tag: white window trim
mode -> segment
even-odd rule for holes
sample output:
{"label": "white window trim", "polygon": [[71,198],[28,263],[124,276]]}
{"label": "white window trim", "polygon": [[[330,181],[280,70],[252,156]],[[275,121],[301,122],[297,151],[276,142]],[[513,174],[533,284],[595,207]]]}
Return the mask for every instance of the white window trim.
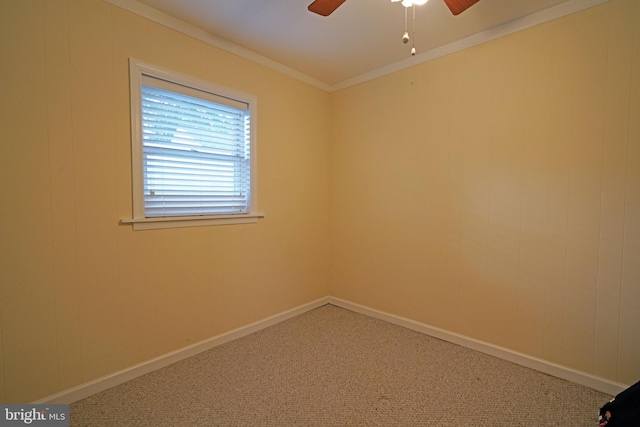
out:
{"label": "white window trim", "polygon": [[[120,219],[122,224],[132,224],[134,230],[144,230],[201,226],[243,224],[256,223],[258,218],[263,218],[264,214],[257,212],[257,145],[256,141],[257,117],[257,100],[255,96],[221,86],[202,80],[130,58],[130,94],[132,166],[133,218]],[[143,75],[157,78],[221,96],[242,101],[248,103],[251,117],[250,139],[251,151],[251,178],[250,208],[248,213],[228,215],[218,215],[171,217],[160,217],[146,218],[144,210],[144,196],[141,115],[141,92]]]}

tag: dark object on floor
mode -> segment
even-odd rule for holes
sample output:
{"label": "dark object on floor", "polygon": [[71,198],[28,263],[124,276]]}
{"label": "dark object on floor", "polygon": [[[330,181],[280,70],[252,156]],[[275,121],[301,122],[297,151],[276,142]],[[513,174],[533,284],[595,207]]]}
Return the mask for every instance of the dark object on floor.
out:
{"label": "dark object on floor", "polygon": [[608,403],[603,406],[600,410],[600,414],[599,427],[625,427],[640,426],[640,382],[639,382],[626,389],[616,396]]}

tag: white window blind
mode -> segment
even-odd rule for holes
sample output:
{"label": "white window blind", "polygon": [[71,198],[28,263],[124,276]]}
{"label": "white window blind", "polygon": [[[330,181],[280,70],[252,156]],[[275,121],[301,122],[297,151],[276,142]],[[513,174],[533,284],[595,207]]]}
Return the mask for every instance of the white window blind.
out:
{"label": "white window blind", "polygon": [[250,212],[251,190],[251,158],[250,109],[248,103],[148,76],[141,76],[141,118],[144,206],[144,217],[184,216],[241,214]]}

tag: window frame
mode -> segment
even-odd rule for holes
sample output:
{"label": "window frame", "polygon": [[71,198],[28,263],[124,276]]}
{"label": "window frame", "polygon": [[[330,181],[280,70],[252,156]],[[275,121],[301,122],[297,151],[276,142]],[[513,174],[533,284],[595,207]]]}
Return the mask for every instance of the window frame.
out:
{"label": "window frame", "polygon": [[[168,228],[256,223],[259,218],[265,216],[257,211],[257,138],[256,134],[257,124],[257,97],[252,95],[143,62],[137,59],[129,58],[130,78],[131,149],[132,159],[132,186],[133,218],[120,220],[124,224],[132,224],[134,230],[144,230]],[[250,124],[250,192],[248,212],[242,213],[210,215],[145,217],[144,199],[144,168],[142,126],[142,106],[141,97],[143,76],[159,79],[195,90],[249,104]]]}

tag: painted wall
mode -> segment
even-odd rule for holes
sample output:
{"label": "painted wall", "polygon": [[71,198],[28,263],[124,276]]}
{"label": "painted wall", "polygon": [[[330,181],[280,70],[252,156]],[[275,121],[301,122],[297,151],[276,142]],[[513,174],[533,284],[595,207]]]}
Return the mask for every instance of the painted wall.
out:
{"label": "painted wall", "polygon": [[[633,0],[618,0],[330,95],[98,0],[0,0],[0,122],[4,137],[0,153],[0,402],[30,402],[329,294],[625,383],[640,380],[640,131],[640,4]],[[258,224],[135,232],[117,223],[132,214],[127,58],[133,57],[259,96],[259,209],[267,214]]]}
{"label": "painted wall", "polygon": [[605,4],[338,92],[332,95],[331,209],[332,239],[331,295],[627,384],[640,380],[640,97],[640,1],[614,0]]}
{"label": "painted wall", "polygon": [[[3,131],[0,152],[0,402],[27,403],[286,310],[327,295],[329,250],[328,174],[330,95],[98,0],[0,0],[0,127]],[[119,226],[119,219],[132,216],[128,65],[129,56],[258,96],[259,208],[267,215],[258,224],[133,232],[130,226]]]}

